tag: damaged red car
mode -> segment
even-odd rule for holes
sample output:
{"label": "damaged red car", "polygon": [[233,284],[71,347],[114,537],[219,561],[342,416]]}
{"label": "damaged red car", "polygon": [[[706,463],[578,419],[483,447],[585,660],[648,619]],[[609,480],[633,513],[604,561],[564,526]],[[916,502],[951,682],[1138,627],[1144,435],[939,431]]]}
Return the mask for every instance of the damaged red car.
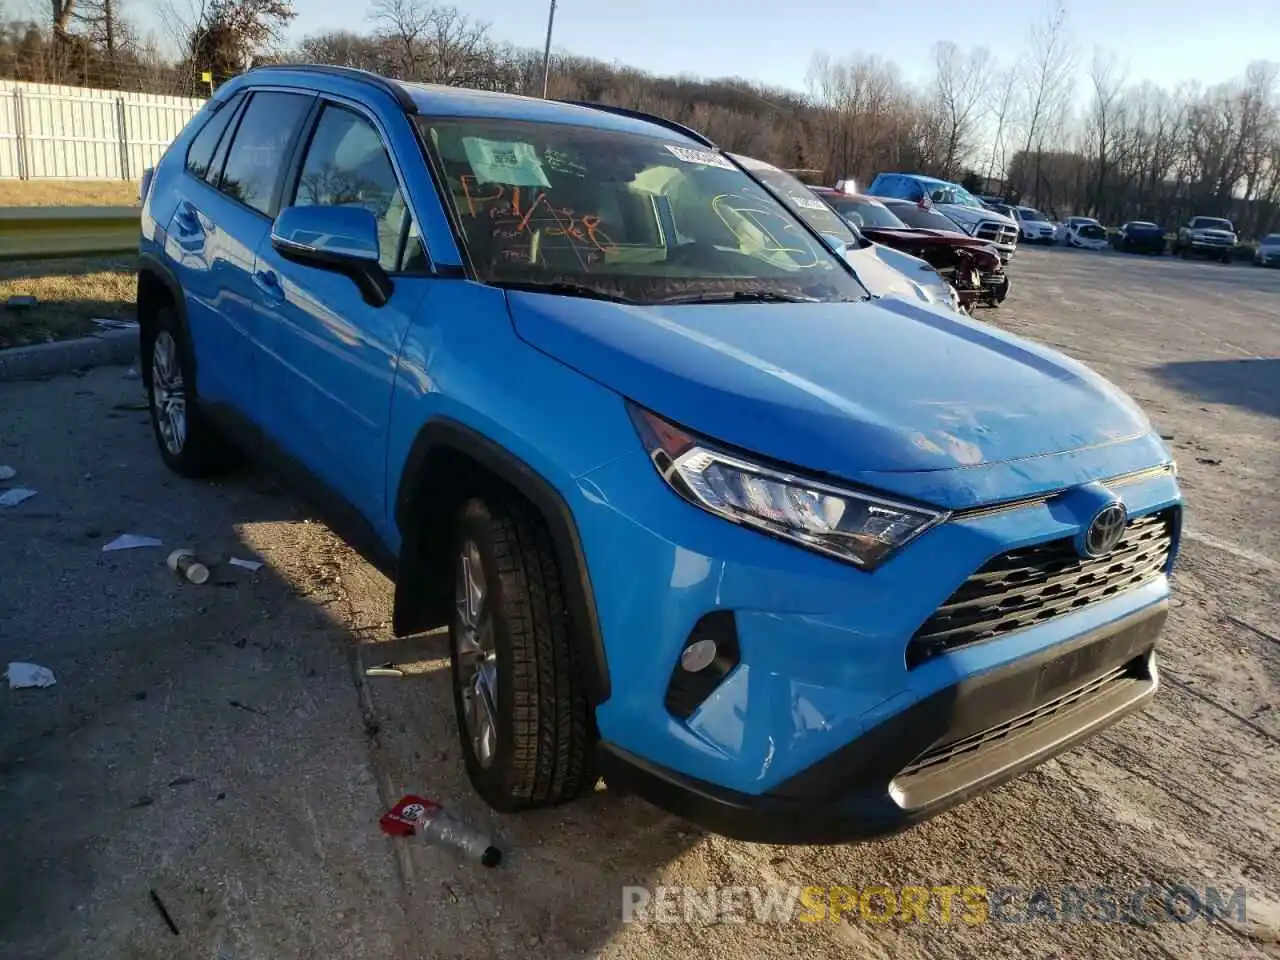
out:
{"label": "damaged red car", "polygon": [[955,287],[962,307],[969,312],[975,306],[996,307],[1008,296],[1010,283],[997,250],[988,243],[965,234],[942,213],[909,201],[882,200],[827,187],[811,187],[812,192],[830,205],[847,221],[872,241],[920,258],[930,264]]}

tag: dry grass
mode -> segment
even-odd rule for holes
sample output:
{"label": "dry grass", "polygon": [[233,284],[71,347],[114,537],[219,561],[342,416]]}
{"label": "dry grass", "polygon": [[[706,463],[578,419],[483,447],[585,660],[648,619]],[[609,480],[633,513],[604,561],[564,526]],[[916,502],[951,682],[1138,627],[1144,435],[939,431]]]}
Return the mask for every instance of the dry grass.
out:
{"label": "dry grass", "polygon": [[138,201],[138,185],[136,181],[10,180],[0,180],[0,207],[21,206],[127,206],[136,205]]}
{"label": "dry grass", "polygon": [[[136,279],[136,258],[128,255],[122,256],[0,263],[0,348],[47,342],[87,335],[97,329],[91,321],[95,318],[132,319],[135,313]],[[5,307],[8,298],[17,295],[34,295],[39,301],[34,307],[19,309]]]}

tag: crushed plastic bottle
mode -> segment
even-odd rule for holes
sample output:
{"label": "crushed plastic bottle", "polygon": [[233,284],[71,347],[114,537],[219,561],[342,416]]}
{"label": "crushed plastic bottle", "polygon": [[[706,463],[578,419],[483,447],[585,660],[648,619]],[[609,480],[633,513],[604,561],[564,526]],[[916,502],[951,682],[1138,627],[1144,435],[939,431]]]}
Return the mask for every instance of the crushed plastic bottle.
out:
{"label": "crushed plastic bottle", "polygon": [[489,837],[448,814],[439,803],[417,796],[409,795],[404,797],[389,811],[380,818],[380,826],[384,833],[394,836],[418,835],[426,841],[452,850],[464,858],[490,868],[498,866],[502,859],[502,853],[491,841]]}
{"label": "crushed plastic bottle", "polygon": [[190,582],[198,585],[206,583],[209,579],[210,572],[207,566],[199,561],[193,551],[186,549],[174,550],[169,556],[167,562],[171,571],[183,577]]}

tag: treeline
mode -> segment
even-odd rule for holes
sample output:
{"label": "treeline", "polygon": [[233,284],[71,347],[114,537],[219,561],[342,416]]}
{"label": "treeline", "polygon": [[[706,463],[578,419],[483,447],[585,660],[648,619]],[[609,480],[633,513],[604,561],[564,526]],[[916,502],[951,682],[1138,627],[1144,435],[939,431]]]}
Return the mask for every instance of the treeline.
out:
{"label": "treeline", "polygon": [[[1234,82],[1206,88],[1190,82],[1173,90],[1128,81],[1116,56],[1097,50],[1086,66],[1072,39],[1062,0],[1051,0],[1029,26],[1024,49],[1004,64],[984,49],[965,51],[946,41],[934,45],[934,71],[927,84],[908,83],[894,64],[863,54],[840,59],[815,53],[802,92],[768,87],[743,79],[717,80],[660,76],[574,54],[552,54],[547,94],[553,98],[600,101],[659,114],[701,130],[726,149],[766,159],[821,183],[848,176],[864,184],[880,170],[912,170],[961,181],[973,191],[998,193],[1060,216],[1088,213],[1112,224],[1141,217],[1170,226],[1193,214],[1230,216],[1247,236],[1280,230],[1280,69],[1274,63],[1254,63]],[[499,42],[487,24],[433,0],[372,0],[363,30],[313,34],[290,48],[281,43],[282,30],[293,20],[292,0],[159,0],[175,57],[164,57],[120,11],[119,0],[53,0],[50,21],[0,24],[0,77],[185,95],[207,92],[206,71],[217,84],[257,63],[314,62],[351,66],[409,80],[540,96],[543,91],[542,52]]]}

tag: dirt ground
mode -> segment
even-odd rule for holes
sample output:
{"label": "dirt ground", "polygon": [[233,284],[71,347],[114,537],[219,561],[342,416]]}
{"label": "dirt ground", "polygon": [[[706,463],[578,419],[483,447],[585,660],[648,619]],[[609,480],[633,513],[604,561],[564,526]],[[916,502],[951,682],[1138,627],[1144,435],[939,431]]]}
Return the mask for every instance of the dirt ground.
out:
{"label": "dirt ground", "polygon": [[[0,692],[0,957],[412,958],[517,956],[636,958],[858,957],[883,958],[1280,957],[1280,533],[1272,495],[1280,469],[1280,271],[1056,250],[1018,253],[1009,303],[982,318],[1056,346],[1094,366],[1138,398],[1176,451],[1189,508],[1172,618],[1163,639],[1163,687],[1152,707],[1003,788],[890,840],[850,847],[774,848],[723,840],[607,789],[570,808],[519,817],[493,815],[469,791],[458,754],[442,636],[389,640],[391,586],[261,473],[249,470],[212,485],[167,476],[154,452],[138,383],[112,367],[41,383],[0,385],[0,455],[39,496],[0,514],[0,655],[49,665],[59,677],[54,689]],[[833,923],[621,923],[623,886],[681,885],[1082,887],[1247,889],[1246,917],[1186,922],[873,923],[854,912]],[[511,853],[501,869],[482,872],[430,847],[383,839],[375,823],[385,804],[407,791],[424,792],[493,832]],[[213,585],[180,585],[164,567],[164,548],[103,554],[102,545],[124,531],[266,562],[258,574],[216,565]],[[363,679],[362,664],[407,664],[405,679]],[[182,932],[174,938],[148,899],[156,890]]]}

